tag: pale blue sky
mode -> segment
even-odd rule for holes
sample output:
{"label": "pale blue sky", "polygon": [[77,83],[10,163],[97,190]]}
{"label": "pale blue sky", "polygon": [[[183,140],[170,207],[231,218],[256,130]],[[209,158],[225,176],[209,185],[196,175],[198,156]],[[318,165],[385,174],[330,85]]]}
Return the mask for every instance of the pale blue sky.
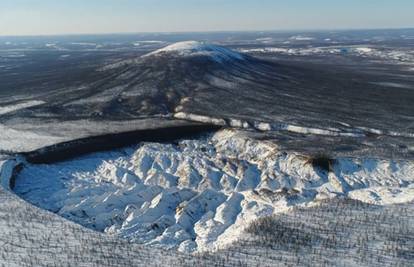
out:
{"label": "pale blue sky", "polygon": [[0,35],[36,35],[92,33],[153,32],[252,30],[293,30],[316,29],[383,28],[414,27],[414,0],[262,0],[110,0],[0,0]]}

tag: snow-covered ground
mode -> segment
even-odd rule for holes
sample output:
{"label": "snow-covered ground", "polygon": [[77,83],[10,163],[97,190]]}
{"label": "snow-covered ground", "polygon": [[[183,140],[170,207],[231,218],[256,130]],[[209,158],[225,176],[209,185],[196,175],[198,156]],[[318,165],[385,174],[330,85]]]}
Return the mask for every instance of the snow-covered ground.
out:
{"label": "snow-covered ground", "polygon": [[241,237],[245,227],[258,218],[287,211],[296,205],[312,205],[316,201],[337,196],[347,196],[364,202],[382,205],[414,201],[414,163],[410,161],[340,158],[331,163],[328,171],[315,167],[309,158],[301,155],[279,151],[276,144],[249,138],[241,131],[227,129],[195,140],[183,140],[173,144],[147,143],[116,151],[93,154],[69,161],[48,165],[26,165],[17,178],[15,192],[28,201],[90,228],[120,236],[134,242],[175,249],[188,252],[210,250],[229,245]]}
{"label": "snow-covered ground", "polygon": [[381,59],[391,63],[398,63],[411,66],[414,65],[414,55],[412,50],[404,49],[406,50],[375,46],[367,46],[359,45],[357,46],[340,46],[302,47],[298,48],[286,47],[280,47],[272,46],[257,48],[247,48],[239,49],[240,52],[247,53],[259,53],[263,54],[272,53],[290,55],[299,56],[322,55],[337,55],[365,57],[376,59]]}
{"label": "snow-covered ground", "polygon": [[43,134],[39,134],[28,130],[17,130],[12,128],[5,125],[0,124],[0,130],[1,134],[0,139],[0,151],[27,151],[31,150],[36,149],[45,145],[50,145],[55,143],[62,142],[64,139],[60,137]]}
{"label": "snow-covered ground", "polygon": [[[353,266],[412,266],[412,248],[414,243],[413,226],[413,203],[393,205],[381,207],[343,199],[324,201],[313,207],[301,207],[286,213],[279,213],[271,218],[266,218],[247,227],[241,239],[226,249],[211,253],[186,254],[133,243],[121,238],[90,230],[30,204],[0,187],[0,265],[13,267],[52,266],[231,266],[300,266],[304,265]],[[3,160],[10,161],[0,155],[0,179],[7,180],[11,177],[9,172],[4,170]]]}
{"label": "snow-covered ground", "polygon": [[[310,135],[352,137],[363,137],[370,134],[384,135],[410,138],[414,137],[414,133],[410,132],[405,132],[387,131],[359,126],[354,127],[341,122],[342,129],[330,127],[328,128],[321,128],[301,126],[292,124],[276,122],[270,122],[234,119],[227,119],[221,118],[182,112],[177,112],[173,116],[177,119],[203,123],[216,125],[219,126],[226,126],[241,129],[257,130],[263,132],[287,131],[289,132]],[[175,110],[179,110],[183,107],[179,105]]]}
{"label": "snow-covered ground", "polygon": [[12,124],[4,124],[0,123],[0,152],[15,153],[29,152],[35,150],[65,142],[96,136],[141,130],[146,129],[155,129],[175,127],[190,125],[195,125],[187,121],[173,120],[157,116],[157,117],[132,120],[119,121],[111,120],[104,121],[86,120],[73,120],[65,121],[28,119],[16,121]]}
{"label": "snow-covered ground", "polygon": [[[70,40],[47,39],[28,44],[15,40],[0,42],[0,67],[3,87],[0,100],[0,266],[304,266],[413,266],[414,154],[411,99],[412,78],[407,71],[414,72],[414,55],[411,48],[412,32],[402,35],[399,41],[381,37],[372,37],[339,38],[333,34],[294,33],[282,37],[269,33],[223,37],[193,36],[134,35],[121,42],[119,36],[112,40]],[[185,140],[169,143],[141,143],[133,147],[83,156],[69,161],[47,165],[30,164],[15,154],[40,149],[40,153],[48,150],[47,146],[94,136],[157,128],[192,124],[198,122],[234,128],[194,140]],[[316,168],[310,157],[302,155],[323,150],[335,156],[336,160],[321,162],[329,171]],[[296,69],[277,64],[269,69],[251,58],[250,53],[264,59],[291,59]],[[128,63],[139,63],[98,75],[91,82],[77,74],[120,67]],[[164,102],[157,97],[150,101],[144,97],[157,95],[155,88],[166,94],[171,109],[149,109]],[[319,77],[329,67],[336,78],[323,85]],[[25,165],[13,188],[16,167],[21,162]],[[315,60],[315,70],[302,67],[301,61]],[[215,62],[212,72],[205,76],[204,62]],[[361,77],[348,75],[347,67],[361,72]],[[202,38],[205,42],[172,42]],[[329,94],[331,87],[342,89],[339,94]],[[187,252],[202,251],[194,254],[180,253],[174,249]],[[182,70],[181,59],[189,60]],[[69,64],[59,65],[63,58]]]}
{"label": "snow-covered ground", "polygon": [[0,115],[2,115],[13,112],[18,110],[27,108],[44,104],[46,102],[37,100],[32,100],[30,101],[16,103],[8,105],[0,105]]}

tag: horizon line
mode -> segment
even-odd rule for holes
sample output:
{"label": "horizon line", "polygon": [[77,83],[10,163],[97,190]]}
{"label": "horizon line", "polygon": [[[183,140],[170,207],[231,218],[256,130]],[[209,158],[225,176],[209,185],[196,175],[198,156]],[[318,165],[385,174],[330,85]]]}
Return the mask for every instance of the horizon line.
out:
{"label": "horizon line", "polygon": [[195,31],[153,31],[129,32],[125,32],[87,33],[64,33],[42,34],[27,34],[5,35],[0,34],[0,38],[9,37],[53,37],[76,36],[89,36],[96,35],[94,36],[117,35],[123,35],[146,34],[195,34],[226,33],[258,33],[262,32],[273,33],[306,32],[323,32],[336,31],[340,32],[349,31],[365,31],[388,30],[414,30],[414,26],[409,26],[405,27],[371,27],[363,28],[365,27],[343,28],[324,28],[316,29],[318,28],[310,29],[295,29],[261,30],[217,30]]}

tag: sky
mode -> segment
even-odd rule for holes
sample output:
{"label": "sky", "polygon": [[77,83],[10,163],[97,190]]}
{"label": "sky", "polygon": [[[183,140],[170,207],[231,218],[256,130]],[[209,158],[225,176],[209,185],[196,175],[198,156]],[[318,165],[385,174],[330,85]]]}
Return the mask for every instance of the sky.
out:
{"label": "sky", "polygon": [[0,0],[0,35],[43,35],[66,34],[163,32],[237,31],[294,30],[392,28],[407,28],[414,27],[414,0],[408,0],[234,0]]}

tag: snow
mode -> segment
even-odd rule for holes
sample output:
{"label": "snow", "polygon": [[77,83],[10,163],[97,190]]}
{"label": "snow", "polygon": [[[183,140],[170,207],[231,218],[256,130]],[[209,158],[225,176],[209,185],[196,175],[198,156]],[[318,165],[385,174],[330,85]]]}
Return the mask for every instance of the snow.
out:
{"label": "snow", "polygon": [[9,105],[1,106],[0,104],[0,115],[5,115],[5,114],[13,112],[19,110],[44,104],[46,103],[44,101],[36,100],[32,100],[30,101],[26,101]]}
{"label": "snow", "polygon": [[[99,69],[100,71],[104,71],[121,67],[130,64],[135,64],[139,62],[143,59],[162,56],[177,57],[183,58],[194,57],[206,57],[216,62],[221,63],[231,61],[237,61],[244,60],[245,56],[240,53],[224,47],[217,45],[209,44],[201,42],[195,41],[184,41],[171,44],[159,49],[144,55],[138,58],[124,60],[104,66]],[[138,46],[142,44],[155,44],[159,45],[164,42],[159,43],[154,41],[149,42],[137,42],[133,45]]]}
{"label": "snow", "polygon": [[380,205],[389,205],[394,204],[409,203],[414,201],[414,185],[411,184],[407,187],[375,187],[367,189],[356,190],[350,193],[350,197],[354,199],[360,200],[371,204]]}
{"label": "snow", "polygon": [[263,43],[271,43],[275,40],[271,37],[264,37],[262,38],[258,38],[255,40]]}
{"label": "snow", "polygon": [[299,56],[322,55],[335,55],[348,56],[367,57],[389,61],[389,62],[411,66],[414,64],[414,55],[411,50],[382,47],[354,46],[336,46],[304,47],[297,48],[287,47],[272,47],[250,48],[239,49],[240,52],[245,53],[264,53],[262,54],[271,53]]}
{"label": "snow", "polygon": [[158,117],[121,121],[111,120],[98,121],[94,120],[74,120],[70,121],[42,120],[20,120],[11,124],[0,124],[0,152],[4,151],[16,153],[27,152],[64,142],[85,138],[113,133],[118,133],[141,130],[142,129],[150,129],[165,128],[192,124],[186,121],[172,120],[158,116]]}
{"label": "snow", "polygon": [[315,39],[316,38],[306,36],[302,36],[298,35],[300,36],[293,36],[290,38],[291,40],[302,41],[310,41]]}
{"label": "snow", "polygon": [[340,135],[339,131],[335,131],[322,129],[314,128],[304,127],[293,125],[287,125],[282,128],[286,129],[288,131],[298,133],[309,134],[322,135],[333,136]]}
{"label": "snow", "polygon": [[63,60],[70,57],[72,55],[68,54],[64,54],[66,55],[62,55],[58,58],[61,60]]}
{"label": "snow", "polygon": [[194,41],[186,41],[184,42],[180,42],[169,45],[163,48],[156,51],[156,53],[171,51],[198,51],[203,50],[206,48],[208,48],[209,47],[200,42]]}
{"label": "snow", "polygon": [[194,41],[185,41],[172,44],[145,55],[142,57],[154,56],[166,54],[170,55],[187,56],[207,56],[212,58],[216,61],[220,62],[224,61],[237,60],[243,60],[244,56],[241,54],[220,46]]}
{"label": "snow", "polygon": [[134,46],[151,45],[158,45],[166,43],[164,41],[154,40],[145,40],[143,41],[137,41],[133,43]]}
{"label": "snow", "polygon": [[387,87],[402,88],[410,89],[414,88],[414,86],[412,85],[399,83],[391,82],[372,82],[372,84],[375,84],[381,86]]}
{"label": "snow", "polygon": [[[412,162],[369,158],[338,158],[331,173],[316,170],[307,162],[307,158],[290,152],[284,154],[275,144],[252,140],[235,131],[226,130],[197,140],[185,140],[172,144],[143,143],[127,149],[90,155],[71,161],[49,165],[27,165],[19,179],[29,185],[20,189],[21,196],[42,207],[49,208],[72,220],[107,234],[91,231],[44,210],[38,209],[0,188],[0,229],[1,263],[10,266],[31,266],[40,258],[41,265],[74,265],[83,260],[85,265],[130,265],[185,265],[167,263],[164,257],[179,258],[184,254],[167,252],[127,242],[143,243],[184,252],[210,250],[228,245],[240,238],[245,227],[254,219],[277,213],[278,219],[281,213],[291,216],[292,225],[284,221],[280,228],[304,232],[304,237],[321,236],[307,250],[296,242],[286,244],[289,253],[298,253],[301,263],[292,257],[289,264],[277,258],[287,252],[249,246],[241,253],[228,254],[236,260],[225,257],[210,265],[294,265],[309,264],[318,265],[341,264],[350,266],[373,265],[410,265],[412,259],[405,254],[412,246],[412,215],[407,227],[402,227],[397,222],[403,219],[403,214],[391,209],[384,211],[376,206],[370,206],[375,212],[361,211],[358,217],[330,201],[326,208],[340,211],[329,216],[298,216],[296,205],[316,205],[320,199],[343,196],[377,205],[408,204],[408,214],[411,214],[414,199]],[[21,119],[4,120],[14,116],[13,112],[25,108],[7,104],[0,129],[1,149],[31,150],[48,144],[96,134],[125,130],[123,123],[110,122],[74,121],[61,124],[49,118],[41,126],[35,118],[27,119],[23,128]],[[350,121],[337,129],[322,124],[294,125],[297,121],[282,124],[266,116],[248,119],[242,116],[234,118],[225,117],[217,113],[211,116],[178,112],[190,110],[183,106],[174,116],[179,118],[250,130],[271,131],[285,130],[297,133],[327,136],[348,134],[355,136],[368,132],[380,135],[413,136],[413,133],[395,133],[367,127],[382,127],[373,124],[354,132],[342,132],[344,128],[359,128]],[[305,55],[322,54],[361,56],[369,60],[381,58],[411,63],[413,54],[406,51],[391,51],[375,46],[313,48],[286,48],[281,46],[265,48],[264,52],[284,53]],[[18,162],[0,157],[0,174],[2,186],[8,189],[13,167]],[[159,54],[186,56],[215,54],[203,48],[199,51],[164,51]],[[384,247],[379,244],[365,248],[365,231],[370,231],[375,240],[385,240]],[[76,104],[97,103],[109,100],[108,94],[99,94]],[[355,222],[349,236],[337,229],[349,221]],[[384,86],[407,87],[388,78],[377,83]],[[374,222],[391,229],[389,233],[379,232]],[[109,252],[110,261],[100,261],[104,252]],[[400,139],[409,151],[414,151],[414,146]],[[353,237],[358,237],[358,245],[350,246]],[[369,261],[362,261],[358,251],[366,255]],[[392,221],[383,219],[386,214],[396,218]],[[332,243],[332,236],[338,239],[338,243]],[[334,255],[325,252],[335,248]],[[125,237],[126,242],[112,237]],[[255,260],[246,264],[248,256]],[[406,260],[397,262],[397,255]],[[111,93],[115,94],[119,88],[114,87]],[[262,43],[272,42],[263,37]],[[270,254],[274,261],[265,260]],[[235,86],[230,82],[222,87]],[[135,262],[140,257],[145,259],[141,262]],[[263,246],[275,247],[266,242]],[[375,138],[368,136],[367,142]]]}
{"label": "snow", "polygon": [[405,203],[413,200],[414,162],[374,159],[338,158],[330,173],[313,167],[308,158],[298,154],[279,151],[276,144],[249,138],[241,131],[226,129],[211,135],[192,140],[182,140],[175,144],[145,143],[117,151],[96,153],[69,161],[48,165],[26,165],[17,178],[15,192],[29,202],[90,228],[125,238],[133,242],[187,252],[213,250],[230,244],[242,236],[245,226],[258,218],[287,211],[296,205],[310,205],[316,201],[337,196],[346,196],[366,202],[380,204]]}
{"label": "snow", "polygon": [[97,46],[97,45],[96,43],[82,42],[73,42],[70,44],[74,45],[85,46]]}
{"label": "snow", "polygon": [[20,160],[16,159],[2,159],[0,156],[0,183],[2,187],[8,191],[11,191],[10,186],[10,181],[12,177],[13,173],[13,169],[17,166],[16,165],[20,163]]}
{"label": "snow", "polygon": [[52,136],[47,134],[39,134],[31,131],[25,130],[17,130],[4,125],[0,124],[0,147],[1,147],[0,151],[27,151],[34,150],[38,148],[46,145],[50,145],[61,142],[65,140],[63,137],[56,136]]}
{"label": "snow", "polygon": [[256,48],[240,49],[241,52],[246,53],[285,53],[290,54],[288,53],[294,52],[294,50],[286,48],[274,47],[267,47],[263,48]]}
{"label": "snow", "polygon": [[209,123],[220,126],[225,126],[226,124],[225,120],[220,118],[216,118],[208,116],[182,112],[178,112],[174,114],[174,118],[179,119],[192,121],[196,122]]}
{"label": "snow", "polygon": [[[212,124],[219,126],[229,126],[233,128],[249,129],[253,129],[258,130],[263,132],[272,131],[287,131],[295,133],[308,134],[326,136],[361,137],[365,135],[360,131],[364,128],[362,127],[351,129],[348,131],[341,131],[340,129],[334,128],[325,129],[319,128],[308,127],[290,124],[273,122],[273,123],[268,122],[256,121],[248,121],[232,118],[227,119],[195,114],[193,113],[188,113],[180,111],[183,107],[179,106],[175,110],[180,112],[174,113],[174,118],[179,119],[197,122]],[[411,136],[411,133],[386,133],[386,134],[398,136]]]}
{"label": "snow", "polygon": [[357,47],[359,48],[355,48],[355,51],[362,54],[367,54],[373,52],[373,49],[368,47]]}

